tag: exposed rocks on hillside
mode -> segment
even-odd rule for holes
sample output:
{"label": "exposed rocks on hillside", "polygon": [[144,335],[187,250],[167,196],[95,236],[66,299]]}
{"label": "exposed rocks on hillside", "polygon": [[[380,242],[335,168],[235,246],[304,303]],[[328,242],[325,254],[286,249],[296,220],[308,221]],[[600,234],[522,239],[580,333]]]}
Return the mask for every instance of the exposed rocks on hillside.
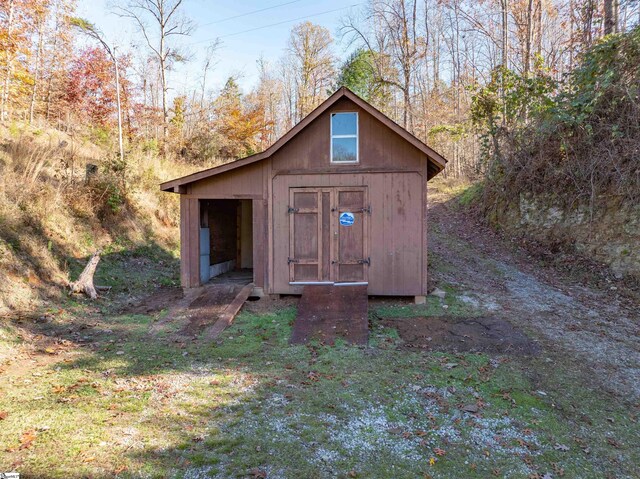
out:
{"label": "exposed rocks on hillside", "polygon": [[595,260],[609,265],[617,276],[631,275],[640,276],[640,205],[622,205],[612,200],[608,202],[607,207],[596,210],[592,215],[587,205],[570,208],[564,208],[550,199],[521,195],[518,207],[513,207],[507,212],[504,224],[526,229],[527,234],[541,240],[559,240],[565,243],[572,243],[578,252],[591,257]]}

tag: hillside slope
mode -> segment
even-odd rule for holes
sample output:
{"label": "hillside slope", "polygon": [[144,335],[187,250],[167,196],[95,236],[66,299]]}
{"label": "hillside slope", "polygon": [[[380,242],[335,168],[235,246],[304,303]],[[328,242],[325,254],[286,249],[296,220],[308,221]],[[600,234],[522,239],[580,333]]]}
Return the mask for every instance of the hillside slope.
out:
{"label": "hillside slope", "polygon": [[63,294],[68,283],[84,265],[87,257],[97,249],[104,252],[103,267],[112,255],[130,254],[140,248],[146,248],[146,254],[176,255],[178,246],[178,198],[159,192],[159,181],[185,173],[190,167],[161,159],[154,151],[133,151],[128,154],[125,165],[88,139],[88,135],[71,134],[51,129],[38,129],[15,124],[0,126],[0,316],[32,309],[42,305],[42,301]]}
{"label": "hillside slope", "polygon": [[559,245],[570,245],[587,256],[610,265],[618,276],[630,275],[640,279],[640,168],[640,26],[627,32],[605,36],[579,57],[579,64],[560,82],[554,81],[543,68],[528,76],[502,70],[497,71],[491,82],[479,90],[474,98],[474,120],[482,133],[482,155],[486,167],[481,198],[485,217],[496,226],[521,234],[532,235],[552,251]]}

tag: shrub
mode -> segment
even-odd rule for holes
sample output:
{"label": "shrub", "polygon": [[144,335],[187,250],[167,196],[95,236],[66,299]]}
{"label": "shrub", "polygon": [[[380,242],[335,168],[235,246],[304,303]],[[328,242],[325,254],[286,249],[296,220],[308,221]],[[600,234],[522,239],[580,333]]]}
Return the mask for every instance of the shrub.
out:
{"label": "shrub", "polygon": [[540,69],[531,77],[523,77],[504,69],[496,70],[490,83],[474,94],[472,112],[474,123],[481,133],[487,207],[512,201],[522,192],[552,195],[568,204],[588,203],[592,210],[600,206],[600,198],[615,196],[630,204],[640,200],[640,176],[638,166],[640,146],[640,26],[628,33],[609,35],[584,54],[580,65],[558,86]]}

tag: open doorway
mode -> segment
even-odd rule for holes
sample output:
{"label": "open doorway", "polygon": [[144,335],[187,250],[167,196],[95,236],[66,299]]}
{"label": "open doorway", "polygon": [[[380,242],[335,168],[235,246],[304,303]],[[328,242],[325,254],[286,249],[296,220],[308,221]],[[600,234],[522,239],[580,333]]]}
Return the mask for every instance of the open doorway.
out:
{"label": "open doorway", "polygon": [[221,276],[241,278],[245,276],[253,277],[253,220],[252,201],[243,199],[221,199],[219,200],[200,200],[200,274],[202,283]]}

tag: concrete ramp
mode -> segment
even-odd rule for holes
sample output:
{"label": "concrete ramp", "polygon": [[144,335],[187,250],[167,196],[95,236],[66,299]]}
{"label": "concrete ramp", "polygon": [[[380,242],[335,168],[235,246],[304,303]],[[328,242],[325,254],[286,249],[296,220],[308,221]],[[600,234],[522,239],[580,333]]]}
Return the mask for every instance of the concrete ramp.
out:
{"label": "concrete ramp", "polygon": [[368,298],[366,285],[350,285],[346,286],[334,285],[306,285],[304,289],[298,305],[298,310],[290,342],[294,344],[303,344],[313,340],[317,340],[325,344],[333,344],[336,338],[341,338],[350,343],[366,345],[368,340]]}

